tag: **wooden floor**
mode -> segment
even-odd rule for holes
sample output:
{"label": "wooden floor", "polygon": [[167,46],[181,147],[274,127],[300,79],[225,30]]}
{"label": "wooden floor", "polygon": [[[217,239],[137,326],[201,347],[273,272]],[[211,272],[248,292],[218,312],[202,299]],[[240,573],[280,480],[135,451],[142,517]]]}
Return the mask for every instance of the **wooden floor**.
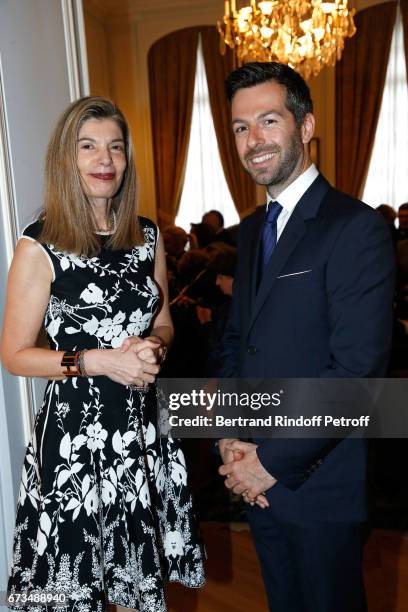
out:
{"label": "wooden floor", "polygon": [[[202,525],[208,555],[207,570],[207,585],[199,590],[187,589],[177,584],[170,584],[167,591],[170,612],[267,612],[267,606],[258,564],[247,526],[215,523],[206,523]],[[408,612],[408,534],[378,530],[373,533],[366,547],[365,554],[365,573],[369,607],[369,612]]]}

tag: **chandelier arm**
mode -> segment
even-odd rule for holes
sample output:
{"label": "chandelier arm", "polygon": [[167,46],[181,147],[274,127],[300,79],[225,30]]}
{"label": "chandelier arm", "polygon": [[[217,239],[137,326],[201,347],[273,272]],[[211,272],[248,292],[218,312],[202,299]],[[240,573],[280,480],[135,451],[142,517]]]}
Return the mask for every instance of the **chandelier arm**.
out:
{"label": "chandelier arm", "polygon": [[324,66],[332,66],[341,58],[345,39],[353,36],[356,31],[354,21],[355,9],[348,9],[348,0],[290,0],[283,2],[276,0],[250,0],[250,4],[242,7],[237,12],[235,0],[224,0],[224,16],[222,22],[218,22],[218,30],[220,34],[220,50],[223,54],[227,45],[235,51],[238,65],[251,61],[276,61],[287,64],[297,71],[307,80],[312,74],[316,76]]}

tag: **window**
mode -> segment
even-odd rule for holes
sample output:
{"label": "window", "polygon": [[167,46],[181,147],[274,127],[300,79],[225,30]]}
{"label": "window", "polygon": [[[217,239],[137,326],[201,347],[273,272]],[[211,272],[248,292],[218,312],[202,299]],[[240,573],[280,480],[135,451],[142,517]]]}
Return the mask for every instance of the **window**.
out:
{"label": "window", "polygon": [[217,209],[223,214],[226,227],[239,222],[239,217],[230,194],[224,175],[219,153],[210,105],[201,41],[199,41],[197,56],[197,63],[191,127],[184,182],[178,214],[176,218],[176,225],[183,227],[186,231],[190,231],[190,222],[200,222],[203,214],[212,209]]}
{"label": "window", "polygon": [[373,149],[362,199],[373,207],[383,204],[388,204],[397,209],[401,203],[408,201],[408,174],[407,170],[408,148],[408,90],[403,35],[402,17],[398,6],[395,26],[391,46],[383,97]]}

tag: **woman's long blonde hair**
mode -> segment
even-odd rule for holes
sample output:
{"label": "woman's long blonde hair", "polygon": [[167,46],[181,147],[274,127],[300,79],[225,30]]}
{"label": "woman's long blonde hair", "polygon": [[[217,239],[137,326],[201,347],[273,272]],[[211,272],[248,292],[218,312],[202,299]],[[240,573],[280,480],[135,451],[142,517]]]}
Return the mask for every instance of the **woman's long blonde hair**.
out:
{"label": "woman's long blonde hair", "polygon": [[100,97],[84,97],[71,104],[62,114],[53,132],[48,145],[45,167],[45,188],[44,207],[41,216],[44,220],[39,241],[53,245],[62,251],[88,256],[95,256],[101,249],[100,239],[95,232],[95,221],[90,203],[84,192],[79,171],[77,167],[77,144],[79,132],[84,122],[90,119],[114,119],[122,130],[125,146],[127,164],[121,187],[112,200],[112,208],[116,217],[116,229],[105,245],[112,250],[128,249],[143,242],[137,214],[137,178],[135,169],[131,139],[127,123],[122,112],[111,100]]}

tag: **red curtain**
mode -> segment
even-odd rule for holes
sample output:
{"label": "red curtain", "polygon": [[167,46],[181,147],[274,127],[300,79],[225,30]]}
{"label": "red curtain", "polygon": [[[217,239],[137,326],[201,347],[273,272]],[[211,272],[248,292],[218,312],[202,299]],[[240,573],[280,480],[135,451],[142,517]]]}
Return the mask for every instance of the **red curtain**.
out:
{"label": "red curtain", "polygon": [[404,40],[405,56],[407,71],[407,78],[408,76],[408,0],[400,0],[400,4],[401,8],[403,24]]}
{"label": "red curtain", "polygon": [[219,151],[225,177],[236,208],[240,216],[252,209],[256,204],[256,187],[254,182],[244,170],[237,154],[233,133],[231,128],[230,107],[225,95],[224,80],[236,67],[234,54],[228,47],[225,55],[220,54],[220,37],[216,27],[208,26],[200,29],[211,107]]}
{"label": "red curtain", "polygon": [[359,196],[365,179],[371,154],[381,103],[397,6],[397,2],[388,2],[367,9],[357,14],[355,20],[357,32],[353,38],[346,41],[342,59],[336,66],[336,187],[354,196]]}
{"label": "red curtain", "polygon": [[174,222],[178,209],[184,177],[191,122],[199,28],[186,28],[172,33],[158,40],[151,48],[148,55],[148,62],[152,131],[153,139],[154,165],[158,221],[160,226],[165,226]]}

